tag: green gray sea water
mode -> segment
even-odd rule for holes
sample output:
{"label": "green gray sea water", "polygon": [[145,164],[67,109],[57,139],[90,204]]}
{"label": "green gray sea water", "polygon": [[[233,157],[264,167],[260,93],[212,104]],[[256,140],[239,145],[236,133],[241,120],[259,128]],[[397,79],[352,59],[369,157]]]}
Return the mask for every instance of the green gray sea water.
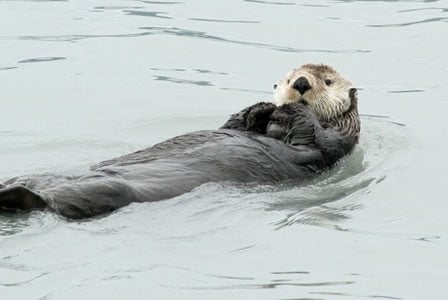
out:
{"label": "green gray sea water", "polygon": [[271,100],[273,84],[291,69],[307,62],[331,64],[359,87],[362,136],[360,145],[333,170],[301,185],[261,186],[237,186],[229,184],[209,184],[174,199],[158,203],[130,205],[109,216],[85,222],[70,222],[52,214],[39,212],[26,215],[0,214],[0,299],[280,299],[284,300],[393,299],[444,299],[446,294],[448,233],[447,117],[448,107],[448,1],[383,1],[213,0],[132,1],[128,0],[26,1],[0,0],[0,181],[22,174],[53,172],[79,172],[98,161],[134,151],[190,130],[218,128],[230,114],[258,101]]}

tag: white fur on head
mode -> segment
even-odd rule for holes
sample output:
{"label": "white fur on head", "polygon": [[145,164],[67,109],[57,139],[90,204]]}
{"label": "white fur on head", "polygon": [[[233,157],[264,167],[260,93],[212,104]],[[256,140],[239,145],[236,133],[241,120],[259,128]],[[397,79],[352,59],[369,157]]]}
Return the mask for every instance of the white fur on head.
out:
{"label": "white fur on head", "polygon": [[[354,87],[349,81],[341,76],[337,71],[330,67],[325,65],[306,64],[290,72],[274,86],[275,90],[274,95],[274,103],[278,106],[289,103],[295,103],[302,102],[308,106],[315,113],[317,118],[321,121],[330,121],[340,116],[350,109],[351,103],[350,90]],[[310,84],[310,88],[302,96],[298,90],[294,88],[294,84],[299,77],[305,77]]]}

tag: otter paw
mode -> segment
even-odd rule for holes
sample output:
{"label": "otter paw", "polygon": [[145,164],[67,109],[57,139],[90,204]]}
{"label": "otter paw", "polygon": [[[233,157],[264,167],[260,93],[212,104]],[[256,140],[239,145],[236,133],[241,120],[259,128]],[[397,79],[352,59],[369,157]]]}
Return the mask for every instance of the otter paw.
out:
{"label": "otter paw", "polygon": [[298,116],[304,116],[310,113],[308,108],[304,105],[300,103],[293,103],[289,104],[286,104],[281,106],[272,113],[271,117],[271,121],[273,121],[281,123],[286,123],[294,118]]}
{"label": "otter paw", "polygon": [[277,107],[275,104],[266,102],[260,102],[253,106],[250,110],[247,117],[246,124],[248,130],[253,131],[260,133],[266,133],[266,127],[270,119],[271,114],[275,111]]}
{"label": "otter paw", "polygon": [[44,208],[46,205],[39,196],[21,185],[14,186],[0,189],[0,210],[15,211],[23,211],[30,210],[34,208]]}

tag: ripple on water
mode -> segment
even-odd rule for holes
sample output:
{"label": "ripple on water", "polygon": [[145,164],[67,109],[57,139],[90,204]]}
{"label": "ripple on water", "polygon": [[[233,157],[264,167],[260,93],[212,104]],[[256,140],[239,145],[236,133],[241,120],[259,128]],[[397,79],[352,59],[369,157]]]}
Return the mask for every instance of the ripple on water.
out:
{"label": "ripple on water", "polygon": [[360,144],[356,147],[353,153],[338,163],[336,167],[317,177],[296,186],[285,186],[285,191],[275,192],[277,200],[267,203],[267,209],[289,211],[285,218],[275,224],[279,228],[292,225],[297,223],[301,224],[314,225],[338,229],[337,224],[349,217],[352,210],[360,209],[362,205],[360,201],[363,195],[370,192],[376,185],[387,179],[388,172],[410,162],[414,156],[410,148],[411,144],[403,125],[390,120],[385,117],[367,117],[362,117],[363,127]]}
{"label": "ripple on water", "polygon": [[146,8],[143,6],[97,6],[92,9],[97,10],[129,10],[142,9]]}
{"label": "ripple on water", "polygon": [[446,22],[448,21],[448,17],[437,17],[433,18],[428,18],[426,19],[409,22],[398,23],[390,24],[369,24],[365,26],[370,27],[379,27],[377,28],[386,27],[405,27],[415,25],[423,24],[427,23],[440,22]]}
{"label": "ripple on water", "polygon": [[4,71],[9,70],[16,69],[19,67],[0,67],[0,71]]}
{"label": "ripple on water", "polygon": [[272,1],[254,0],[245,0],[243,1],[248,2],[260,4],[277,5],[296,5],[296,3],[294,2],[290,2]]}
{"label": "ripple on water", "polygon": [[[22,0],[20,1],[29,2],[67,2],[70,0]],[[13,0],[0,0],[1,1],[15,1]]]}
{"label": "ripple on water", "polygon": [[[221,75],[230,75],[229,73],[223,72],[215,71],[204,69],[192,69],[191,71],[202,74]],[[154,67],[150,69],[154,71],[159,71],[178,72],[185,72],[189,71],[189,70],[181,68],[156,68]]]}
{"label": "ripple on water", "polygon": [[[100,227],[92,230],[95,234],[109,235],[128,230],[128,224],[121,224],[119,219],[126,215],[139,213],[147,224],[146,228],[156,228],[158,220],[174,218],[185,223],[200,221],[197,227],[181,228],[164,236],[157,231],[156,238],[194,238],[224,230],[228,227],[225,216],[244,216],[255,209],[270,212],[280,212],[284,217],[274,223],[277,229],[296,224],[314,225],[338,229],[337,224],[350,217],[350,212],[362,208],[361,198],[378,184],[387,179],[388,172],[409,162],[413,156],[409,150],[411,143],[403,126],[397,124],[385,117],[362,116],[363,128],[361,141],[352,154],[342,160],[332,169],[318,176],[300,183],[292,182],[274,186],[268,185],[238,185],[227,183],[214,183],[206,184],[171,200],[158,203],[136,204],[124,208],[108,217],[93,222]],[[30,219],[23,217],[4,219],[0,223],[3,227],[0,236],[15,234],[30,224],[30,220],[36,222],[41,214],[36,214]],[[217,223],[204,225],[202,221],[208,219]],[[103,227],[113,220],[112,227]],[[147,213],[152,214],[152,219],[147,220]],[[84,224],[77,230],[83,230]]]}
{"label": "ripple on water", "polygon": [[343,54],[352,54],[359,53],[361,54],[373,52],[371,50],[361,49],[319,49],[297,48],[293,47],[254,42],[250,42],[225,38],[220,36],[210,34],[206,32],[186,29],[175,27],[140,27],[139,29],[145,31],[138,33],[112,34],[90,35],[85,34],[81,35],[65,35],[43,36],[22,36],[12,37],[12,39],[24,40],[47,41],[72,42],[86,39],[109,38],[131,38],[155,35],[167,35],[199,39],[217,42],[221,42],[259,48],[264,48],[276,51],[294,53],[320,53]]}
{"label": "ripple on water", "polygon": [[218,19],[200,18],[188,18],[188,19],[193,21],[208,22],[226,23],[230,23],[249,24],[255,24],[262,23],[259,21],[239,20],[228,20]]}
{"label": "ripple on water", "polygon": [[[120,218],[137,213],[143,227],[154,229],[145,232],[157,239],[168,240],[186,239],[194,240],[230,229],[233,220],[241,220],[255,212],[265,214],[278,213],[282,216],[272,223],[276,229],[297,224],[311,225],[342,230],[339,224],[350,217],[352,211],[362,208],[362,198],[385,180],[389,172],[410,162],[415,157],[411,149],[411,142],[407,135],[406,128],[383,116],[362,116],[363,130],[360,144],[351,155],[343,159],[331,170],[304,182],[298,183],[292,182],[274,186],[268,185],[238,185],[226,183],[210,183],[197,188],[191,192],[167,201],[149,204],[135,204],[121,210],[109,217],[110,221],[117,226],[121,223]],[[159,222],[165,223],[173,218],[176,224],[189,224],[189,226],[179,228],[174,225],[169,231],[158,230]],[[233,251],[242,251],[258,246],[251,244]]]}
{"label": "ripple on water", "polygon": [[331,292],[311,292],[310,294],[318,295],[331,296],[350,297],[362,298],[381,299],[397,300],[401,300],[402,298],[395,297],[382,295],[367,295],[351,293]]}
{"label": "ripple on water", "polygon": [[405,13],[421,11],[434,11],[434,10],[442,12],[448,12],[448,8],[436,7],[429,7],[425,8],[420,8],[410,9],[400,10],[396,12],[399,13]]}
{"label": "ripple on water", "polygon": [[269,49],[283,52],[300,53],[367,53],[371,52],[370,50],[350,49],[342,49],[338,50],[326,49],[301,49],[292,47],[282,46],[273,45],[269,44],[228,39],[223,37],[218,36],[209,34],[207,32],[191,30],[175,27],[141,27],[138,29],[147,30],[149,32],[153,32],[153,34],[161,34],[186,37],[198,39],[202,39],[219,42],[249,46],[260,48],[265,48]]}
{"label": "ripple on water", "polygon": [[[327,297],[319,290],[324,287],[326,292],[338,291],[356,284],[353,274],[340,275],[336,278],[319,275],[307,270],[273,269],[270,273],[256,272],[206,271],[185,267],[182,259],[168,264],[158,263],[173,253],[177,260],[185,255],[194,257],[204,241],[235,239],[241,229],[259,231],[260,226],[267,226],[263,231],[301,224],[320,226],[337,229],[337,225],[350,216],[350,211],[361,207],[361,198],[387,177],[388,172],[406,163],[409,143],[404,127],[394,124],[386,117],[364,116],[361,144],[354,153],[328,172],[299,185],[291,183],[278,186],[235,185],[227,183],[203,185],[193,191],[170,200],[154,203],[132,204],[108,216],[81,222],[68,222],[53,214],[41,212],[35,212],[29,215],[0,215],[0,239],[6,250],[1,256],[0,266],[6,271],[7,277],[0,275],[1,286],[24,288],[51,282],[56,278],[65,278],[67,283],[60,287],[49,290],[43,289],[49,299],[56,299],[70,290],[87,288],[93,284],[99,289],[103,284],[114,284],[118,281],[143,283],[149,278],[164,276],[170,281],[156,281],[155,286],[171,290],[210,291],[276,290],[283,288],[300,288],[304,294]],[[226,255],[230,255],[234,258],[259,252],[263,246],[258,243],[241,241],[225,250]],[[346,294],[356,298],[398,299],[385,295]]]}
{"label": "ripple on water", "polygon": [[33,234],[46,232],[50,230],[59,224],[59,222],[64,221],[64,219],[56,215],[40,211],[36,211],[30,214],[12,213],[6,213],[4,212],[0,213],[0,237],[15,235],[20,233],[22,235],[33,235]]}
{"label": "ripple on water", "polygon": [[147,3],[147,4],[164,5],[168,5],[183,4],[184,2],[165,1],[161,2],[163,1],[152,1],[142,0],[139,2]]}
{"label": "ripple on water", "polygon": [[65,57],[39,57],[35,58],[27,59],[19,61],[17,62],[19,63],[32,63],[45,62],[61,60],[68,59]]}
{"label": "ripple on water", "polygon": [[218,75],[219,76],[226,76],[231,74],[225,72],[213,71],[205,69],[193,69],[189,70],[180,68],[151,68],[152,71],[160,71],[165,73],[186,73],[183,78],[177,76],[159,75],[153,75],[152,78],[157,81],[163,81],[168,83],[177,84],[184,84],[205,87],[216,87],[222,90],[231,90],[235,91],[251,93],[260,94],[267,94],[271,95],[272,91],[255,90],[239,88],[220,86],[216,83],[209,80],[202,79],[200,80],[196,80],[190,79],[195,76],[194,72],[205,77]]}
{"label": "ripple on water", "polygon": [[419,93],[426,92],[426,90],[424,89],[406,89],[402,90],[393,90],[385,91],[388,93]]}
{"label": "ripple on water", "polygon": [[164,19],[172,19],[172,17],[166,16],[167,14],[166,12],[152,11],[131,10],[124,10],[123,12],[127,14],[128,15],[136,16],[149,17]]}
{"label": "ripple on water", "polygon": [[185,84],[201,86],[214,86],[214,84],[208,81],[198,80],[193,80],[187,79],[177,78],[166,76],[153,76],[153,79],[157,81],[162,81],[180,84]]}

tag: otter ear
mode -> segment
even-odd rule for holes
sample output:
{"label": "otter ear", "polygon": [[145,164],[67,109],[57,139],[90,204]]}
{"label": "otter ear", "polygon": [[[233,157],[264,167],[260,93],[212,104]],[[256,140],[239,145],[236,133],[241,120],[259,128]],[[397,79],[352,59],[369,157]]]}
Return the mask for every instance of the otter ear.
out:
{"label": "otter ear", "polygon": [[349,91],[349,96],[352,101],[357,95],[357,88],[350,88]]}
{"label": "otter ear", "polygon": [[277,88],[277,84],[274,84],[273,87],[275,90]]}
{"label": "otter ear", "polygon": [[352,88],[349,89],[350,109],[349,107],[349,111],[350,110],[357,107],[358,100],[357,95],[357,88],[352,87]]}

